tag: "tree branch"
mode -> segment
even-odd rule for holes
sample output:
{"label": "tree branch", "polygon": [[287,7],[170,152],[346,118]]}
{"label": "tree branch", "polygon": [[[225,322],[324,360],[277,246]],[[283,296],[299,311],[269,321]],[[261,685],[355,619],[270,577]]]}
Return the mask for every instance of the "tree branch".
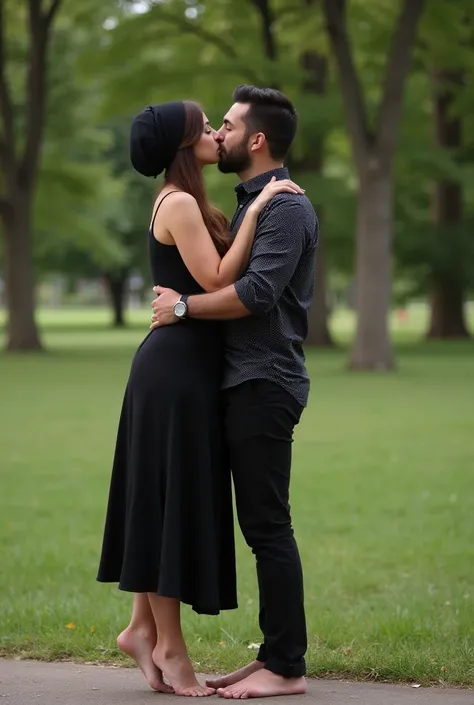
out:
{"label": "tree branch", "polygon": [[[322,54],[314,49],[304,51],[301,57],[301,65],[306,75],[303,84],[303,90],[307,93],[311,93],[315,95],[324,95],[326,91],[326,87],[328,72],[328,60],[327,56]],[[318,4],[319,0],[303,0],[307,7],[314,7]]]}
{"label": "tree branch", "polygon": [[[240,60],[240,58],[232,44],[228,42],[222,37],[211,32],[205,29],[197,23],[188,20],[182,16],[177,16],[160,10],[164,18],[168,21],[184,31],[192,34],[203,39],[217,47],[225,56],[233,59]],[[257,83],[259,82],[259,77],[251,68],[247,68],[247,72],[249,79]]]}
{"label": "tree branch", "polygon": [[28,0],[29,14],[29,31],[30,43],[28,63],[27,93],[26,97],[27,113],[26,145],[19,172],[21,183],[26,189],[31,189],[35,181],[38,169],[39,157],[44,128],[47,84],[47,50],[51,27],[62,0],[52,0],[49,10],[42,12],[41,7],[41,0]]}
{"label": "tree branch", "polygon": [[395,151],[403,104],[403,93],[405,81],[409,71],[419,20],[426,0],[405,0],[399,19],[398,24],[393,36],[383,88],[383,95],[377,121],[376,143],[380,156],[389,160]]}
{"label": "tree branch", "polygon": [[16,167],[14,150],[11,143],[9,144],[0,133],[0,172],[4,177],[10,188],[15,178],[15,167]]}
{"label": "tree branch", "polygon": [[[434,125],[437,144],[450,149],[459,150],[462,143],[462,122],[458,116],[451,113],[452,105],[458,92],[465,84],[465,71],[462,69],[452,68],[434,68],[430,73],[434,106]],[[457,157],[459,160],[459,153]]]}
{"label": "tree branch", "polygon": [[346,110],[346,117],[353,148],[354,157],[356,164],[363,166],[371,137],[368,129],[365,106],[362,89],[355,66],[346,26],[346,0],[323,0],[323,9],[327,30],[338,67],[339,80],[343,99]]}
{"label": "tree branch", "polygon": [[0,196],[0,219],[2,219],[5,223],[7,220],[11,210],[11,206],[10,202],[6,197],[2,196]]}
{"label": "tree branch", "polygon": [[273,32],[273,23],[275,18],[273,10],[270,4],[270,0],[251,0],[252,3],[259,13],[260,13],[262,21],[262,34],[265,52],[266,57],[270,60],[275,61],[278,57],[278,49]]}
{"label": "tree branch", "polygon": [[0,132],[0,171],[2,171],[2,169],[5,165],[8,159],[7,147],[7,143]]}
{"label": "tree branch", "polygon": [[31,189],[35,181],[38,165],[41,142],[44,124],[46,81],[46,52],[49,32],[46,17],[42,14],[39,0],[28,0],[29,12],[29,32],[30,44],[28,60],[28,68],[26,106],[27,113],[26,118],[27,125],[26,132],[26,145],[20,169],[20,179],[22,184],[26,189]]}
{"label": "tree branch", "polygon": [[9,88],[6,76],[5,30],[4,11],[4,0],[0,0],[0,115],[2,126],[0,133],[0,168],[3,172],[7,180],[11,182],[15,172],[15,140],[14,119],[13,110]]}
{"label": "tree branch", "polygon": [[52,0],[51,6],[50,7],[48,11],[44,15],[47,26],[51,25],[57,12],[58,11],[61,4],[62,0]]}

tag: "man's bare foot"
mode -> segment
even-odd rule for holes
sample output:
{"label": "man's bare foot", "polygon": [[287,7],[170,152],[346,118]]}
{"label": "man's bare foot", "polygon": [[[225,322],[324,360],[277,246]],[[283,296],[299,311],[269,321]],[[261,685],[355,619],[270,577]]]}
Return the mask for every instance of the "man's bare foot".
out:
{"label": "man's bare foot", "polygon": [[285,678],[266,669],[260,669],[243,680],[233,685],[226,688],[219,688],[217,692],[219,696],[229,699],[241,699],[287,695],[304,694],[308,688],[305,677],[295,678]]}
{"label": "man's bare foot", "polygon": [[176,695],[196,697],[215,695],[216,689],[201,685],[198,681],[188,655],[185,650],[183,652],[166,649],[158,643],[153,652],[153,660],[156,665],[163,673],[171,685],[173,690]]}
{"label": "man's bare foot", "polygon": [[153,661],[153,650],[156,644],[156,634],[128,627],[121,633],[117,639],[118,648],[132,658],[137,663],[144,675],[150,687],[156,691],[166,693],[173,693],[173,689],[168,685],[164,683],[162,671],[157,667]]}
{"label": "man's bare foot", "polygon": [[228,687],[243,680],[253,673],[263,668],[265,663],[255,660],[249,664],[242,668],[222,677],[206,680],[206,685],[216,689]]}

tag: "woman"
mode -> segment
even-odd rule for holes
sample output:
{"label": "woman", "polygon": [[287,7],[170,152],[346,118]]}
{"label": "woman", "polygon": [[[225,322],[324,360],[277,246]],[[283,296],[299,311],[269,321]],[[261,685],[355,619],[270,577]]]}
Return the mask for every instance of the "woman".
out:
{"label": "woman", "polygon": [[[233,523],[230,477],[222,434],[219,391],[223,359],[221,326],[218,322],[188,320],[152,331],[141,344],[133,360],[120,419],[98,581],[119,583],[120,589],[135,593],[131,624],[118,638],[119,647],[137,661],[152,689],[194,696],[212,695],[215,691],[198,683],[187,652],[180,625],[180,602],[190,604],[197,613],[214,614],[237,607]],[[154,282],[191,294],[218,289],[233,283],[248,263],[259,213],[272,196],[283,191],[302,192],[292,181],[271,182],[252,204],[232,245],[225,217],[207,202],[201,168],[218,162],[218,145],[214,133],[200,107],[192,102],[174,102],[148,108],[134,119],[131,131],[131,161],[136,170],[147,176],[156,176],[165,171],[164,185],[156,201],[149,231],[149,253]]]}

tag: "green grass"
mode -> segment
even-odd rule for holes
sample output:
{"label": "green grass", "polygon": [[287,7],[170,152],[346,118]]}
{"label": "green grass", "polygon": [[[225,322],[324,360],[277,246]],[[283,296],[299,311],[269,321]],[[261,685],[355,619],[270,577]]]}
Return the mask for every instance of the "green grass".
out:
{"label": "green grass", "polygon": [[[311,402],[296,433],[292,495],[294,525],[304,564],[309,640],[308,664],[310,675],[335,674],[426,683],[474,684],[474,347],[472,343],[418,344],[425,313],[414,308],[406,324],[394,323],[399,370],[391,375],[351,374],[345,371],[346,350],[308,353],[312,383]],[[117,420],[132,353],[145,332],[148,311],[134,314],[135,326],[127,331],[106,330],[106,311],[41,313],[49,353],[41,355],[0,356],[0,653],[48,659],[61,658],[122,662],[113,641],[127,621],[131,599],[115,587],[95,583]],[[256,586],[252,556],[238,534],[239,610],[215,618],[199,616],[184,609],[185,629],[192,655],[200,670],[225,670],[245,662],[253,655],[247,645],[258,641]],[[348,341],[354,322],[342,313],[334,321],[340,342]]]}

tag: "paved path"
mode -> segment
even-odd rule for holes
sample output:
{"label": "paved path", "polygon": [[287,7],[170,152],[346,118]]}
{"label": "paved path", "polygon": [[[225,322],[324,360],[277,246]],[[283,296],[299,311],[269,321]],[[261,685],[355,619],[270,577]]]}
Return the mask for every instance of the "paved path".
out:
{"label": "paved path", "polygon": [[[138,669],[113,668],[62,663],[46,663],[31,661],[0,660],[0,705],[27,705],[32,702],[41,705],[142,705],[184,702],[176,696],[157,694],[145,687]],[[371,684],[340,681],[327,681],[310,679],[308,694],[291,698],[292,705],[385,705],[474,705],[474,690],[414,688],[402,685]],[[257,703],[286,705],[290,698],[279,697],[251,701]],[[225,703],[225,700],[212,697],[198,702]]]}

